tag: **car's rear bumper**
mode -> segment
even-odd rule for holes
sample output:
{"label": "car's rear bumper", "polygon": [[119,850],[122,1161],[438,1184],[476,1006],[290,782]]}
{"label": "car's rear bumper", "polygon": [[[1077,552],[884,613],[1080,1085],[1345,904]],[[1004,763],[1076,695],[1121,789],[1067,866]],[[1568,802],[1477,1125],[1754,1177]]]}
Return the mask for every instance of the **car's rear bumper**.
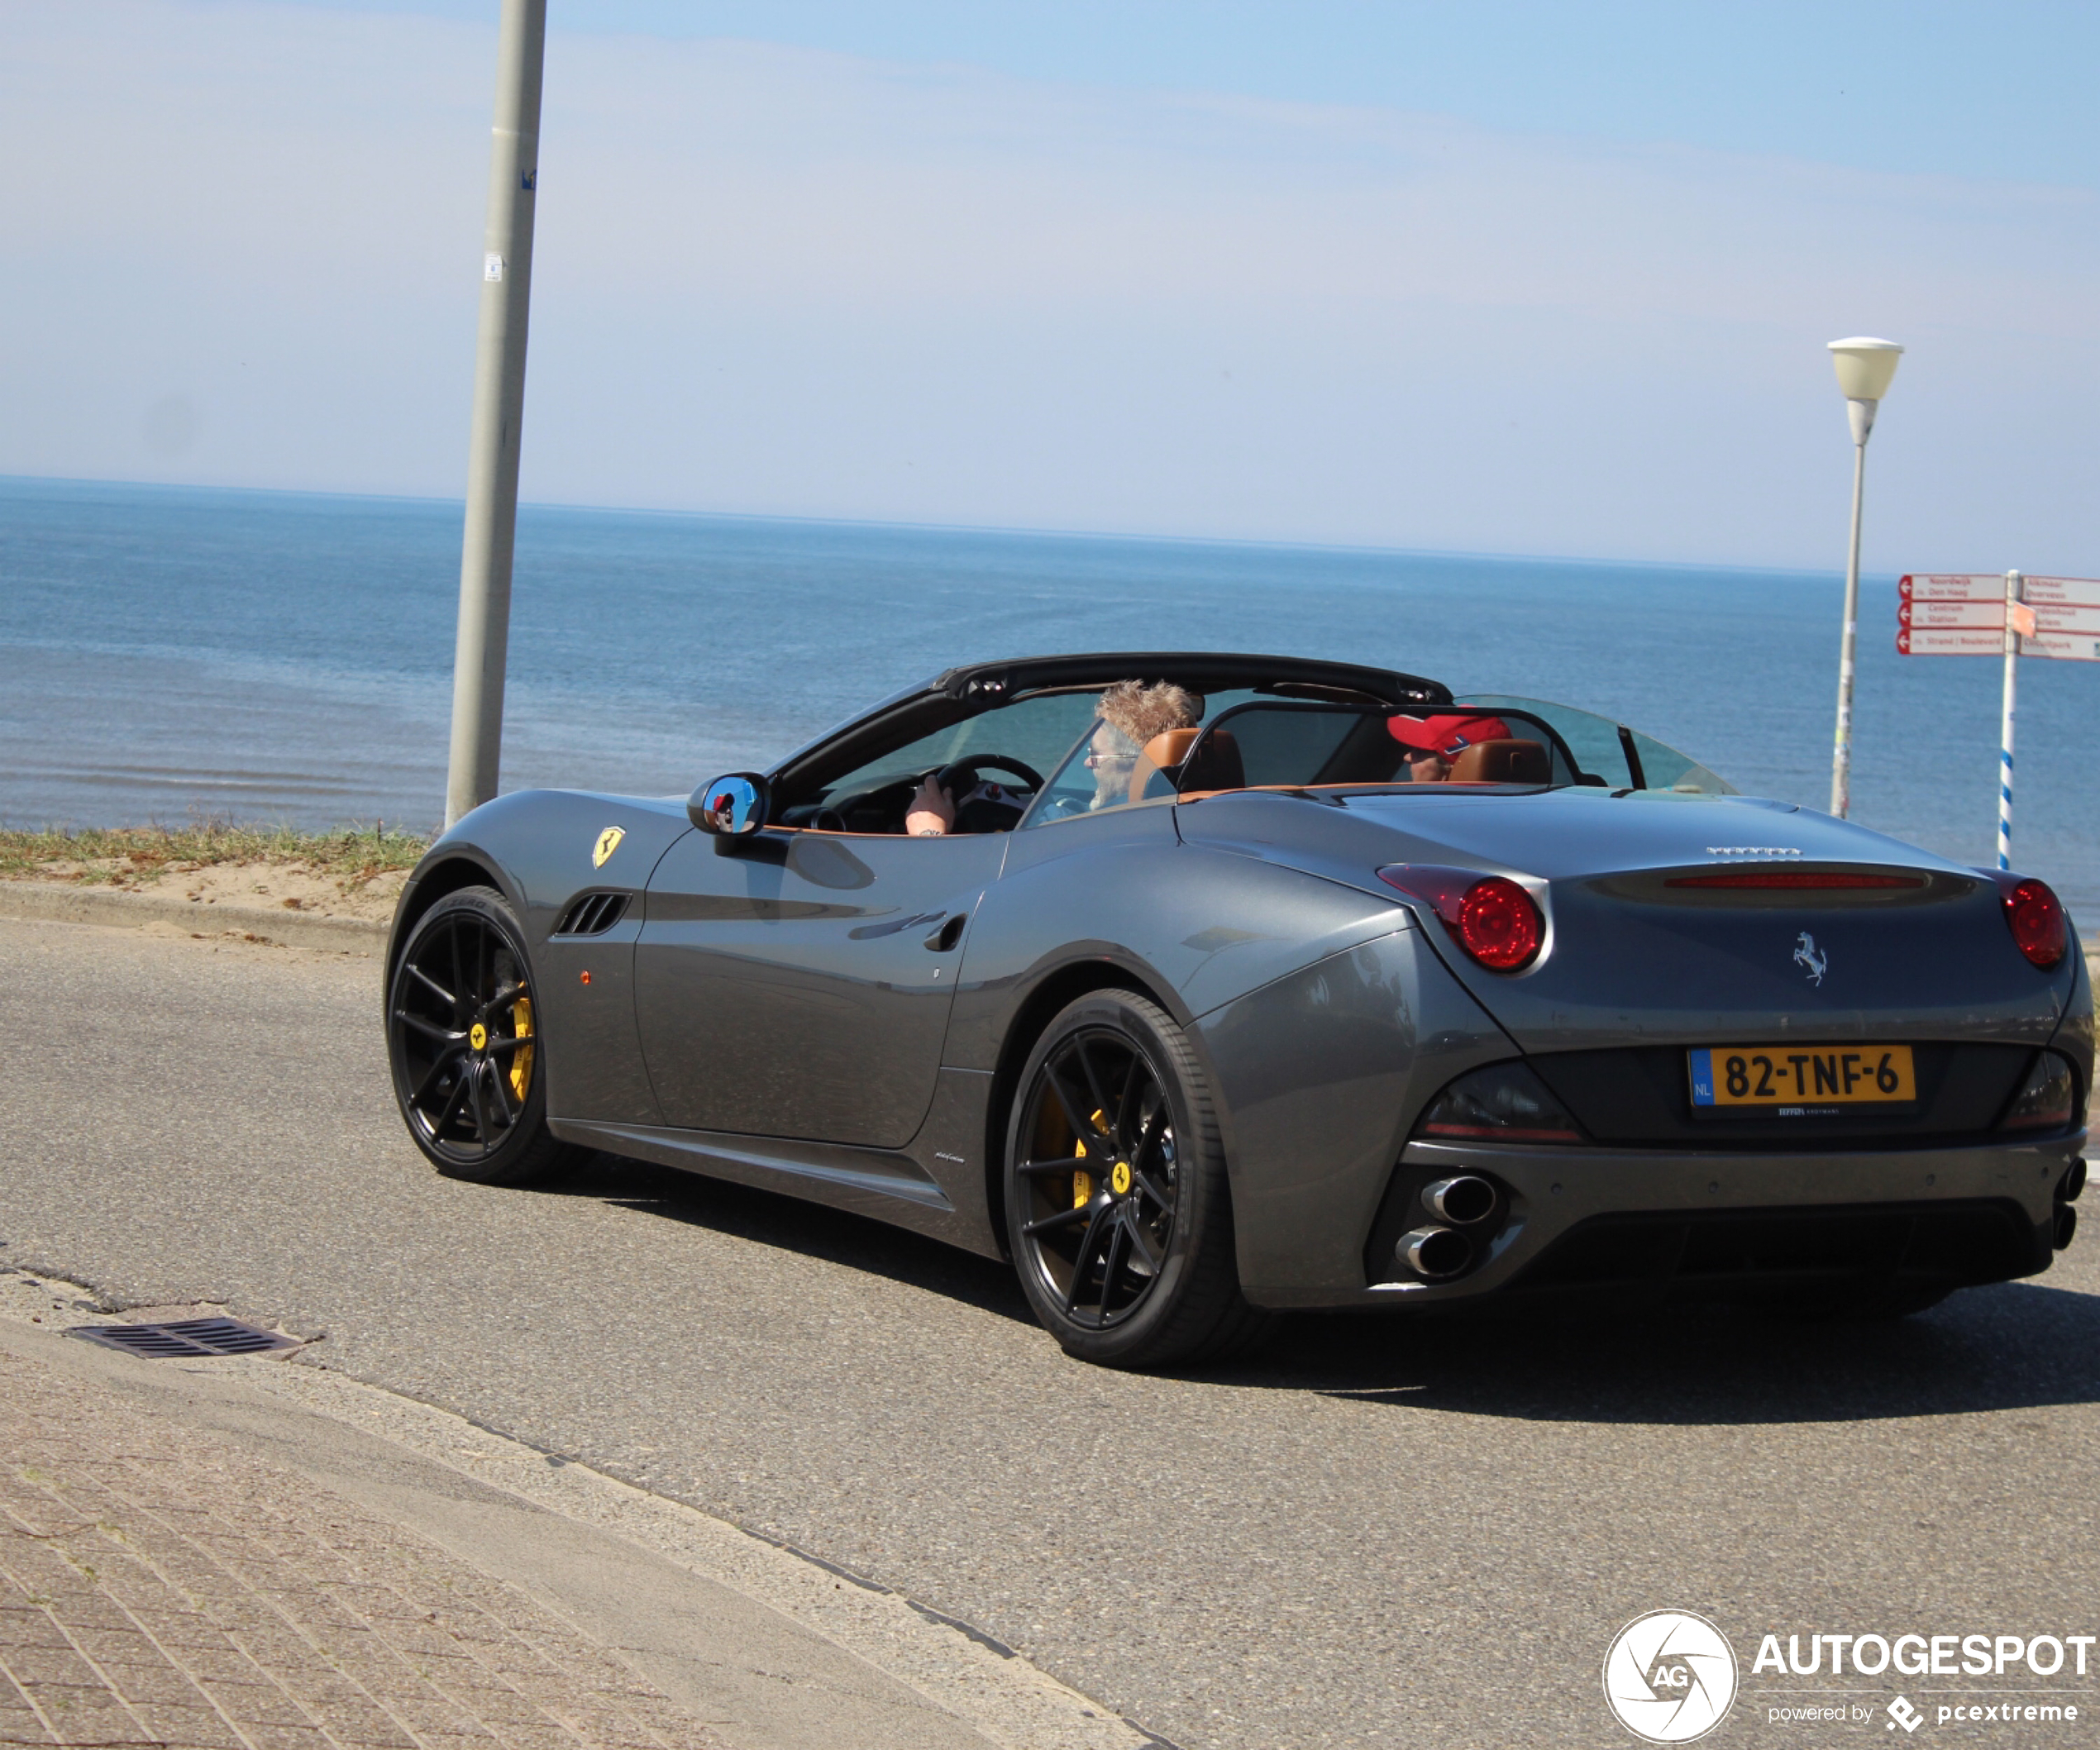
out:
{"label": "car's rear bumper", "polygon": [[[2058,1218],[2057,1190],[2087,1142],[2082,1132],[2033,1142],[1892,1151],[1749,1154],[1411,1143],[1406,1148],[1365,1248],[1364,1285],[1353,1289],[1248,1284],[1250,1298],[1274,1307],[1424,1304],[1573,1289],[1726,1293],[1845,1281],[1954,1285],[2029,1276],[2048,1267]],[[1496,1214],[1472,1232],[1474,1263],[1449,1281],[1425,1282],[1395,1256],[1402,1235],[1438,1221],[1420,1200],[1424,1185],[1464,1171],[1489,1178],[1502,1192]]]}

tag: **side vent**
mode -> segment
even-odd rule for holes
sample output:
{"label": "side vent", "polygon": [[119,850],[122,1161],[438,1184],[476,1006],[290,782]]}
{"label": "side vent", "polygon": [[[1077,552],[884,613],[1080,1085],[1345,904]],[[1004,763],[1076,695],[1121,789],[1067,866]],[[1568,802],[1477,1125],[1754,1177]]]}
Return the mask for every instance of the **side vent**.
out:
{"label": "side vent", "polygon": [[620,893],[595,892],[582,894],[574,900],[558,921],[553,932],[556,936],[594,936],[604,933],[621,921],[629,905],[630,895]]}

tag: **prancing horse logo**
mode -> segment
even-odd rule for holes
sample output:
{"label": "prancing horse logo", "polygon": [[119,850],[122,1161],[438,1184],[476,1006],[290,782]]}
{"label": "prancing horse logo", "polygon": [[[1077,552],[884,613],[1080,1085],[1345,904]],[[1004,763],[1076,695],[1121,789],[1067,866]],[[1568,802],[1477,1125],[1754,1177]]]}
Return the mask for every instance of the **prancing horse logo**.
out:
{"label": "prancing horse logo", "polygon": [[1804,931],[1797,936],[1797,944],[1792,957],[1793,961],[1805,969],[1812,984],[1819,987],[1827,969],[1827,955],[1816,948],[1812,935]]}

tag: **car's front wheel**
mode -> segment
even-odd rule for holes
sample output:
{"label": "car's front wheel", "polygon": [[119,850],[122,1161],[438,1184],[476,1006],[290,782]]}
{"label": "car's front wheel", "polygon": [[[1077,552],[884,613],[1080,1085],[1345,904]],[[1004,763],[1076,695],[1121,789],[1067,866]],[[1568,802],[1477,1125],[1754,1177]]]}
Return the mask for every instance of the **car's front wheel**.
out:
{"label": "car's front wheel", "polygon": [[1200,1066],[1178,1025],[1154,1004],[1131,992],[1108,989],[1083,996],[1059,1013],[1040,1037],[1021,1071],[1006,1143],[1005,1204],[1011,1251],[1031,1307],[1068,1353],[1096,1363],[1136,1368],[1215,1360],[1245,1345],[1264,1322],[1240,1294],[1226,1170],[1215,1113]]}
{"label": "car's front wheel", "polygon": [[404,944],[390,981],[387,1006],[389,1055],[397,1100],[412,1137],[427,1157],[447,1175],[481,1183],[521,1185],[546,1178],[583,1152],[556,1141],[546,1128],[543,1042],[537,1030],[523,932],[500,893],[477,885],[446,894],[417,921]]}

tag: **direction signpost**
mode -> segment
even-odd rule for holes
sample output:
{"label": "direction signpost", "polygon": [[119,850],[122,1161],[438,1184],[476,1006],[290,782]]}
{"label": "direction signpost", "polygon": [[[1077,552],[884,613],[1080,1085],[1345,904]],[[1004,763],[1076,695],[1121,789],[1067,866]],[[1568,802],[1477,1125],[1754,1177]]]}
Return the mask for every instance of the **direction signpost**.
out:
{"label": "direction signpost", "polygon": [[2027,576],[2014,570],[2002,575],[1909,574],[1900,579],[1897,648],[1904,656],[1999,656],[2004,661],[1997,866],[2009,870],[2017,660],[2020,656],[2100,662],[2100,580]]}

